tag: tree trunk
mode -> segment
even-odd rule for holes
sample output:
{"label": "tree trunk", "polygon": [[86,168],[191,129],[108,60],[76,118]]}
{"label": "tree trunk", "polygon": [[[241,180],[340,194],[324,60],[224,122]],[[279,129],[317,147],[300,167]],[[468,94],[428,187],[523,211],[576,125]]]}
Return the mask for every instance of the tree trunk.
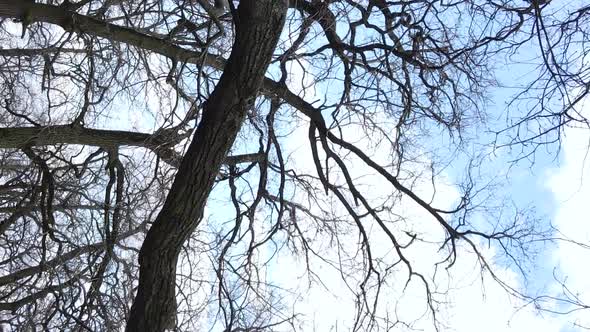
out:
{"label": "tree trunk", "polygon": [[241,0],[236,19],[236,37],[230,57],[218,84],[204,107],[202,120],[199,124],[191,144],[179,168],[177,175],[162,209],[148,232],[139,255],[140,271],[138,291],[128,320],[127,331],[162,331],[166,328],[170,328],[176,314],[175,293],[176,265],[181,246],[198,225],[217,173],[222,163],[234,141],[248,110],[252,106],[265,74],[282,29],[288,4],[286,0]]}

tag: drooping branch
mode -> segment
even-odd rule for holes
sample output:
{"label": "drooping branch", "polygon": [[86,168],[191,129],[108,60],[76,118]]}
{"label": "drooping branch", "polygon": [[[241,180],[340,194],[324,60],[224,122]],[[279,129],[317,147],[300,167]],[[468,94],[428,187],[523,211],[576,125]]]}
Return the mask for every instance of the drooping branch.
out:
{"label": "drooping branch", "polygon": [[[105,246],[105,241],[94,243],[76,248],[50,260],[46,261],[42,264],[28,267],[0,277],[0,286],[4,286],[15,283],[17,281],[62,265],[66,262],[88,253],[104,250]],[[121,241],[130,237],[144,230],[145,225],[143,224],[136,228],[118,235],[116,241]]]}
{"label": "drooping branch", "polygon": [[0,302],[0,311],[15,311],[21,307],[39,300],[45,297],[49,294],[60,291],[65,288],[69,287],[81,278],[75,277],[61,284],[57,285],[48,286],[38,292],[25,297],[17,301],[13,302]]}

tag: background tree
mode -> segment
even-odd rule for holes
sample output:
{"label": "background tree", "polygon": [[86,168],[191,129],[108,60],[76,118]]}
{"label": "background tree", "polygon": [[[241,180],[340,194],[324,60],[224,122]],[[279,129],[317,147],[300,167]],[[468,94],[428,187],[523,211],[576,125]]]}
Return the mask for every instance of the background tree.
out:
{"label": "background tree", "polygon": [[[436,282],[439,266],[451,271],[463,247],[477,257],[483,273],[491,275],[513,296],[540,302],[496,276],[481,243],[492,243],[525,278],[527,257],[537,243],[555,239],[554,230],[535,222],[535,217],[522,207],[510,208],[481,171],[490,149],[477,147],[484,140],[493,148],[517,147],[516,159],[534,156],[538,147],[559,142],[564,126],[588,125],[580,109],[588,90],[587,50],[590,6],[572,3],[472,0],[455,1],[423,0],[405,2],[369,1],[248,1],[231,2],[126,0],[36,1],[0,0],[1,33],[0,66],[2,109],[0,124],[1,304],[3,323],[16,330],[55,329],[154,331],[211,328],[227,331],[298,329],[301,318],[293,310],[289,291],[273,280],[273,256],[300,255],[310,283],[319,281],[314,267],[319,260],[337,270],[357,302],[351,329],[364,330],[404,326],[383,294],[394,283],[419,284],[434,326],[441,326],[437,316],[446,291]],[[501,124],[491,118],[488,90],[498,85],[494,72],[505,63],[516,69],[527,59],[526,74]],[[461,191],[453,201],[439,204],[435,198],[444,170],[464,168],[464,180],[454,183]],[[434,244],[431,254],[441,259],[427,269],[417,268],[412,249],[419,244]],[[408,203],[421,209],[420,225],[436,231],[423,233],[402,207]],[[583,302],[564,298],[571,306],[586,308]],[[296,153],[302,139],[306,150]]]}

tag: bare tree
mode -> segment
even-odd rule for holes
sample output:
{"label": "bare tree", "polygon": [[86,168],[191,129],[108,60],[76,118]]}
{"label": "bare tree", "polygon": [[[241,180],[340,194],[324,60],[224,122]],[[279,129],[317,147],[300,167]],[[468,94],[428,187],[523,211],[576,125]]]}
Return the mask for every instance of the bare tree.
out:
{"label": "bare tree", "polygon": [[[356,298],[353,330],[387,329],[405,324],[384,303],[382,294],[393,278],[420,284],[433,325],[437,326],[441,292],[431,274],[415,268],[411,252],[417,243],[434,243],[442,259],[431,268],[453,267],[463,246],[476,256],[483,273],[491,275],[511,294],[537,303],[548,297],[531,297],[498,278],[479,244],[492,242],[526,278],[526,257],[537,242],[556,240],[553,230],[539,226],[527,210],[511,207],[494,194],[493,185],[480,175],[482,148],[471,154],[477,135],[492,127],[487,143],[494,147],[521,147],[517,159],[534,155],[539,146],[559,142],[563,127],[588,124],[580,108],[589,90],[587,53],[590,36],[590,7],[584,4],[555,4],[551,1],[427,0],[406,1],[298,0],[243,0],[239,1],[145,0],[1,0],[0,71],[2,106],[0,121],[0,322],[17,330],[109,330],[146,331],[216,329],[226,331],[297,330],[298,318],[286,290],[268,276],[271,256],[291,254],[302,257],[310,282],[318,282],[313,262],[319,260],[335,269]],[[494,74],[504,60],[515,68],[531,54],[535,71],[514,96],[501,126],[490,120],[487,90],[500,85]],[[456,185],[462,190],[451,207],[436,204],[437,179],[449,165],[466,166],[464,181]],[[434,237],[416,231],[399,206],[408,202],[421,209],[426,223],[443,235]],[[308,148],[307,162],[293,159],[295,140]],[[388,194],[377,194],[362,177],[371,173]],[[578,309],[588,308],[582,302],[570,301]],[[431,194],[423,191],[424,183],[430,183]]]}

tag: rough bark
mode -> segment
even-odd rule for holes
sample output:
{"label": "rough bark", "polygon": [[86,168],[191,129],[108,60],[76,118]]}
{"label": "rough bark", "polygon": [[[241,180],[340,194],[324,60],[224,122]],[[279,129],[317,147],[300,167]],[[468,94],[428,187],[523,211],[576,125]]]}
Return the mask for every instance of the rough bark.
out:
{"label": "rough bark", "polygon": [[210,66],[224,71],[219,83],[204,108],[202,121],[197,129],[191,145],[179,168],[175,182],[159,215],[148,233],[140,254],[140,280],[137,293],[128,322],[127,331],[161,331],[169,326],[170,318],[175,316],[175,282],[176,260],[182,244],[197,226],[216,175],[234,140],[249,106],[263,83],[263,92],[300,103],[304,101],[292,93],[283,85],[263,77],[282,28],[287,5],[286,0],[242,0],[238,9],[237,34],[235,43],[228,61],[211,55],[181,48],[165,40],[79,14],[62,7],[17,0],[0,0],[0,17],[22,18],[26,16],[32,22],[44,22],[58,25],[67,30],[90,34],[158,53],[176,60]]}
{"label": "rough bark", "polygon": [[143,147],[155,150],[158,146],[174,144],[184,137],[166,137],[155,134],[125,131],[93,129],[64,125],[58,125],[56,126],[32,127],[18,127],[0,128],[0,148],[18,148],[26,146],[47,146],[59,144],[75,144],[106,147],[127,146],[132,146]]}
{"label": "rough bark", "polygon": [[68,31],[85,33],[134,46],[160,54],[179,61],[196,63],[200,63],[217,68],[223,68],[224,64],[223,59],[206,53],[184,49],[166,40],[139,32],[133,29],[113,24],[88,16],[79,14],[65,6],[58,6],[36,3],[31,0],[0,0],[0,17],[7,17],[21,19],[25,18],[31,22],[43,22],[57,25]]}
{"label": "rough bark", "polygon": [[236,38],[229,58],[219,82],[204,107],[202,120],[199,124],[192,142],[181,164],[177,175],[161,211],[148,232],[139,254],[140,272],[138,291],[128,320],[127,331],[162,331],[170,326],[176,314],[175,293],[176,265],[181,246],[198,225],[217,173],[245,118],[247,109],[252,106],[256,95],[261,86],[266,71],[279,38],[285,18],[288,2],[275,0],[242,0],[237,11],[236,24]]}
{"label": "rough bark", "polygon": [[[49,146],[63,144],[75,144],[107,148],[129,146],[146,148],[151,150],[165,162],[174,167],[178,167],[183,156],[172,147],[185,138],[185,134],[180,134],[176,132],[166,133],[166,131],[158,131],[152,134],[148,133],[85,128],[67,125],[55,125],[57,126],[33,127],[22,127],[0,128],[0,149],[7,148],[19,148],[35,146]],[[264,155],[257,153],[253,153],[226,157],[224,163],[231,165],[248,162],[256,162],[263,159]]]}
{"label": "rough bark", "polygon": [[[157,53],[178,61],[208,66],[220,70],[224,69],[226,62],[223,58],[208,53],[185,49],[174,44],[169,41],[124,27],[102,21],[88,16],[82,15],[63,7],[41,4],[35,4],[20,0],[0,0],[0,17],[21,18],[26,11],[32,22],[44,22],[58,25],[67,30],[79,32],[108,39]],[[269,78],[264,78],[261,92],[269,96],[280,98],[309,117],[314,122],[322,121],[320,112],[314,112],[314,107],[289,90],[286,85],[275,81]],[[22,55],[16,50],[11,49],[0,55],[13,56]],[[290,6],[295,7],[296,1],[291,1]],[[36,50],[28,53],[43,52]],[[68,51],[61,48],[61,52]]]}

